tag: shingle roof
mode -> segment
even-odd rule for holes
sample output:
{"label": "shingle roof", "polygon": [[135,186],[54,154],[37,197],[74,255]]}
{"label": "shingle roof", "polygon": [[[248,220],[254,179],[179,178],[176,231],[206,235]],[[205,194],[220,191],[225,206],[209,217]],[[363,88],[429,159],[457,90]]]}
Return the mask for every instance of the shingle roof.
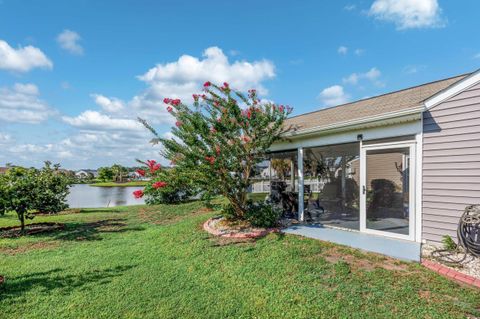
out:
{"label": "shingle roof", "polygon": [[364,119],[389,113],[402,111],[415,108],[421,107],[425,100],[445,89],[469,75],[469,73],[417,86],[357,101],[308,113],[303,114],[289,118],[286,122],[286,126],[292,126],[297,130],[301,130],[310,129],[316,127],[336,125],[344,122]]}

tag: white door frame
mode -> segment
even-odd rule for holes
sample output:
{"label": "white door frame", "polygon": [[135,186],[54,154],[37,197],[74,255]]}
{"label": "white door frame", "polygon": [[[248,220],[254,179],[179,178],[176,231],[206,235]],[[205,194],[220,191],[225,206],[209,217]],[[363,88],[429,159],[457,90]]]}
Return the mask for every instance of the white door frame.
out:
{"label": "white door frame", "polygon": [[[415,223],[416,211],[416,202],[415,198],[416,182],[416,143],[413,139],[412,141],[406,141],[374,144],[366,145],[362,143],[360,151],[360,231],[367,233],[395,238],[404,239],[414,241],[416,233]],[[409,170],[409,234],[407,235],[400,234],[384,231],[369,229],[366,226],[366,191],[367,187],[366,182],[366,175],[367,159],[366,154],[368,150],[391,149],[395,148],[409,148],[410,165]]]}

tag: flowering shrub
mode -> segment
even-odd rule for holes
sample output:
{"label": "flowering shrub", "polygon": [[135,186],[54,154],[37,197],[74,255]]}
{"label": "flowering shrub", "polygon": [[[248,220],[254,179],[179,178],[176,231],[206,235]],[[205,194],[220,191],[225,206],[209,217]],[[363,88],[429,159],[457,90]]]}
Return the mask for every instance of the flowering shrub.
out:
{"label": "flowering shrub", "polygon": [[138,169],[137,173],[142,176],[152,178],[143,190],[138,190],[133,192],[134,197],[138,199],[139,198],[145,197],[145,203],[150,204],[177,203],[186,200],[197,193],[194,184],[190,178],[185,174],[180,173],[177,168],[169,169],[161,169],[160,164],[153,160],[151,160],[144,162],[140,162],[146,165],[145,169]]}
{"label": "flowering shrub", "polygon": [[139,119],[155,136],[152,143],[161,143],[163,147],[162,155],[169,160],[178,170],[187,174],[195,173],[195,182],[203,192],[221,194],[228,200],[232,211],[228,216],[232,219],[245,219],[245,215],[250,207],[247,202],[247,190],[251,183],[250,179],[254,166],[262,161],[267,150],[273,143],[281,138],[281,134],[288,130],[284,125],[284,121],[291,112],[291,108],[259,100],[256,90],[249,90],[247,95],[231,89],[228,83],[218,86],[206,81],[204,87],[204,94],[193,94],[193,106],[189,106],[178,99],[164,99],[167,109],[175,118],[175,126],[171,129],[175,138],[169,139],[161,137],[144,119]]}

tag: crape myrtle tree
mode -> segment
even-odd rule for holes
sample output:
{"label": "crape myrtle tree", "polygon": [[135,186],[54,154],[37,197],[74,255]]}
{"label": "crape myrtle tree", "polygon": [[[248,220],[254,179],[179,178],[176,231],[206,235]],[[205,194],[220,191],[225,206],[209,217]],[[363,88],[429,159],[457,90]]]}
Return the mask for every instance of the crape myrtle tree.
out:
{"label": "crape myrtle tree", "polygon": [[256,90],[249,90],[247,94],[231,89],[227,82],[220,86],[208,82],[204,83],[204,94],[193,94],[194,105],[190,106],[177,99],[164,98],[167,109],[175,118],[175,126],[172,130],[174,138],[163,138],[148,123],[146,119],[139,119],[155,136],[151,143],[159,143],[163,146],[161,154],[172,163],[179,172],[195,173],[196,182],[203,191],[222,195],[228,200],[229,206],[224,210],[228,211],[228,217],[232,219],[246,219],[247,216],[256,213],[251,211],[254,206],[247,200],[247,192],[250,185],[254,166],[258,164],[265,159],[265,153],[273,143],[281,139],[282,134],[289,130],[284,124],[287,117],[292,111],[291,107],[260,101]]}

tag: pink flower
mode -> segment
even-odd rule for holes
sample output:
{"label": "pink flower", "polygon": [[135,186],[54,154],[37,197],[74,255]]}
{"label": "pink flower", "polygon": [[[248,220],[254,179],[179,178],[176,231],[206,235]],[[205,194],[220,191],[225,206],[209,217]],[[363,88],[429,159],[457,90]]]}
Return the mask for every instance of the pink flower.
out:
{"label": "pink flower", "polygon": [[144,194],[143,190],[137,190],[133,192],[134,197],[137,199],[139,199],[143,197],[144,195]]}
{"label": "pink flower", "polygon": [[153,173],[160,169],[161,167],[161,165],[155,162],[157,161],[153,160],[149,160],[147,161],[147,165],[149,168],[151,173]]}
{"label": "pink flower", "polygon": [[166,184],[168,183],[161,181],[159,181],[154,183],[153,182],[152,187],[155,189],[162,188],[168,185]]}
{"label": "pink flower", "polygon": [[181,100],[179,99],[175,99],[171,101],[171,104],[175,106],[178,106],[181,102]]}
{"label": "pink flower", "polygon": [[172,112],[173,110],[174,109],[170,106],[168,106],[167,109],[168,112]]}
{"label": "pink flower", "polygon": [[206,160],[212,165],[214,164],[215,160],[216,159],[212,156],[206,156],[205,159]]}
{"label": "pink flower", "polygon": [[223,83],[224,88],[229,88],[229,84],[226,82]]}
{"label": "pink flower", "polygon": [[217,156],[219,155],[221,150],[219,145],[216,145],[215,148]]}
{"label": "pink flower", "polygon": [[211,127],[210,131],[213,135],[214,134],[218,131],[213,127]]}
{"label": "pink flower", "polygon": [[284,106],[282,105],[280,105],[278,109],[279,109],[279,112],[283,113],[284,111]]}
{"label": "pink flower", "polygon": [[210,86],[212,84],[210,83],[212,82],[208,81],[206,82],[205,82],[203,86],[205,87],[205,88]]}
{"label": "pink flower", "polygon": [[171,101],[172,100],[168,98],[164,98],[163,102],[166,104],[169,104]]}
{"label": "pink flower", "polygon": [[145,176],[145,172],[146,174],[145,170],[141,169],[136,170],[136,172],[141,176]]}
{"label": "pink flower", "polygon": [[178,121],[174,124],[178,127],[182,126],[183,123],[180,121]]}
{"label": "pink flower", "polygon": [[250,141],[250,138],[247,136],[242,136],[241,139],[246,143]]}
{"label": "pink flower", "polygon": [[192,95],[192,96],[194,100],[194,101],[198,101],[199,97],[199,95],[195,94]]}

